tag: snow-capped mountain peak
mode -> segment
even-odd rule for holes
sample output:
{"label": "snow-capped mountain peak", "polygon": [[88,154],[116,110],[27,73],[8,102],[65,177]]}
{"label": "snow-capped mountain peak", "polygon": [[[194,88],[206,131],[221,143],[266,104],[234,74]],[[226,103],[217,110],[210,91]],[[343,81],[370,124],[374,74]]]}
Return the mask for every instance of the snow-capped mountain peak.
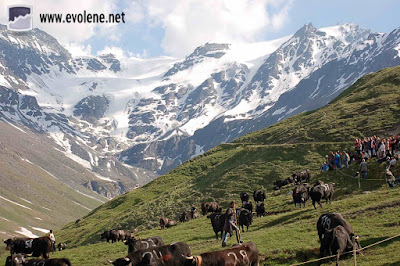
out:
{"label": "snow-capped mountain peak", "polygon": [[[105,55],[74,58],[51,37],[36,29],[31,35],[23,37],[10,35],[3,30],[0,42],[3,52],[0,58],[0,83],[7,87],[21,88],[19,97],[30,96],[38,103],[33,116],[20,113],[20,119],[2,110],[7,119],[27,123],[27,116],[30,126],[49,133],[69,155],[105,177],[112,179],[107,173],[117,161],[154,171],[164,173],[188,159],[215,146],[300,112],[319,107],[327,102],[362,75],[381,68],[398,64],[399,56],[399,30],[387,34],[375,33],[351,23],[318,29],[310,23],[303,26],[293,35],[270,41],[255,43],[207,43],[197,48],[183,60],[168,57],[146,58],[123,58],[110,54]],[[103,160],[103,168],[96,165]],[[23,50],[24,58],[17,56]]]}

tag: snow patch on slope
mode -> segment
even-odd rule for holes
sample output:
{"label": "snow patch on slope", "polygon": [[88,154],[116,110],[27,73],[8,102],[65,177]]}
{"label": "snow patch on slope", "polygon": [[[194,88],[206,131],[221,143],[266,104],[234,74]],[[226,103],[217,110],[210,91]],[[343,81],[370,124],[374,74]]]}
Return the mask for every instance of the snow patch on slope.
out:
{"label": "snow patch on slope", "polygon": [[36,238],[39,236],[37,235],[32,233],[31,231],[24,227],[19,227],[19,230],[14,231],[19,234],[23,235],[30,238]]}

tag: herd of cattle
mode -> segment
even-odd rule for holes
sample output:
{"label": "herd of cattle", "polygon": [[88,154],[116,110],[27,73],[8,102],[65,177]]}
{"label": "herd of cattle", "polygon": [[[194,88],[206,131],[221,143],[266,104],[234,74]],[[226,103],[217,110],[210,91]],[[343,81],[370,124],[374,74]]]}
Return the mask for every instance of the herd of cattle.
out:
{"label": "herd of cattle", "polygon": [[[116,242],[123,241],[128,247],[128,255],[113,261],[108,260],[109,263],[117,266],[124,265],[205,265],[259,265],[258,250],[253,242],[238,244],[228,249],[204,253],[193,257],[189,246],[183,242],[179,242],[166,245],[161,237],[155,236],[144,239],[138,239],[133,235],[138,231],[122,230],[112,230],[104,231],[100,236],[101,240]],[[342,253],[352,250],[355,242],[357,250],[361,247],[350,224],[338,213],[328,213],[320,216],[317,222],[317,229],[320,242],[320,253],[321,257],[325,254],[337,254],[337,260]],[[49,255],[52,250],[52,245],[49,237],[32,238],[13,238],[4,241],[11,254],[6,261],[6,266],[10,265],[51,266],[67,266],[72,265],[68,259],[49,259]],[[289,179],[274,181],[274,188],[279,189],[283,186],[290,184],[297,184],[292,193],[294,205],[305,206],[306,201],[311,198],[313,206],[317,203],[322,207],[320,200],[325,199],[327,203],[331,202],[335,187],[335,183],[325,183],[318,180],[312,187],[308,184],[310,177],[310,172],[307,170],[294,174]],[[204,202],[201,206],[202,214],[210,219],[216,240],[220,232],[222,238],[226,216],[217,202]],[[244,232],[244,225],[248,229],[253,221],[253,204],[250,200],[250,194],[243,191],[240,195],[242,203],[241,207],[236,209],[239,228]],[[266,198],[265,192],[257,190],[252,193],[255,204],[255,213],[257,217],[265,216],[266,212],[264,202]],[[198,218],[200,214],[193,210],[189,212],[184,212],[179,215],[179,221],[184,222]],[[160,217],[160,228],[164,229],[176,225],[178,221]],[[42,256],[42,259],[27,259],[26,254],[36,257]],[[61,242],[57,249],[62,250],[67,246]]]}

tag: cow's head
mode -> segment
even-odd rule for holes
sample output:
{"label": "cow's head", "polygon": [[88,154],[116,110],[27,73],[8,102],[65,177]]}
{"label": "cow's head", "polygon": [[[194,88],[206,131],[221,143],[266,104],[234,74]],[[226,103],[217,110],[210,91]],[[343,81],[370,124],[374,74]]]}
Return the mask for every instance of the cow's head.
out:
{"label": "cow's head", "polygon": [[131,260],[127,257],[123,258],[120,258],[114,261],[108,260],[107,259],[108,263],[109,263],[115,266],[126,266],[131,265]]}
{"label": "cow's head", "polygon": [[189,256],[191,257],[186,257],[186,260],[184,264],[186,266],[198,266],[202,265],[202,257],[200,256]]}
{"label": "cow's head", "polygon": [[128,238],[128,239],[124,241],[124,244],[130,246],[128,245],[133,245],[137,240],[133,237],[132,237]]}
{"label": "cow's head", "polygon": [[4,242],[6,245],[6,250],[12,250],[14,247],[14,241],[10,238],[11,239],[4,240]]}
{"label": "cow's head", "polygon": [[102,239],[106,239],[109,235],[109,231],[104,231],[104,232],[100,234],[100,238]]}

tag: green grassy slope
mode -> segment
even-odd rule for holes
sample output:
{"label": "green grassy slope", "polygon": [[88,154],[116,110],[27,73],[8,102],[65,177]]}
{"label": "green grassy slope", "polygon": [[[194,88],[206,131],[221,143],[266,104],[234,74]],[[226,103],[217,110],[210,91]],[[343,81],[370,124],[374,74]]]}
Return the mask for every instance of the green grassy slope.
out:
{"label": "green grassy slope", "polygon": [[[318,258],[319,244],[315,223],[322,213],[330,211],[340,212],[352,224],[355,231],[360,236],[361,244],[365,246],[383,239],[400,233],[400,223],[398,213],[400,209],[400,188],[389,189],[384,183],[381,165],[371,162],[371,176],[383,180],[363,181],[359,191],[356,179],[348,176],[358,169],[355,164],[351,168],[340,173],[332,172],[325,173],[319,176],[323,180],[336,182],[341,189],[335,194],[335,198],[331,205],[323,205],[323,209],[314,210],[308,201],[305,209],[295,208],[290,201],[291,196],[287,194],[293,187],[286,187],[280,192],[270,196],[267,200],[269,206],[272,201],[286,211],[255,219],[248,232],[242,232],[243,241],[254,241],[258,247],[264,265],[287,265],[312,259]],[[209,219],[202,217],[196,220],[180,224],[174,228],[163,230],[156,228],[139,232],[139,236],[143,238],[150,236],[159,235],[168,243],[179,241],[184,241],[189,244],[194,254],[220,249],[221,241],[215,239]],[[107,265],[106,260],[125,256],[127,252],[127,247],[121,243],[110,244],[112,243],[101,242],[72,248],[52,255],[52,257],[69,257],[73,265]],[[364,251],[364,256],[358,258],[359,265],[396,265],[400,260],[400,253],[396,251],[400,248],[400,238]],[[343,257],[343,265],[353,265],[351,256]],[[63,241],[62,234],[56,234],[58,241]],[[268,206],[268,211],[280,209]],[[323,265],[333,265],[330,260]],[[231,238],[228,243],[233,244],[235,240]],[[400,172],[400,167],[397,167],[396,172]],[[4,255],[0,260],[5,260]]]}
{"label": "green grassy slope", "polygon": [[[331,210],[343,212],[363,236],[365,243],[400,232],[398,218],[395,214],[399,209],[398,198],[398,189],[388,190],[382,186],[384,181],[366,181],[359,190],[355,180],[349,177],[356,171],[357,165],[342,173],[330,173],[314,176],[327,151],[334,150],[351,149],[354,137],[398,133],[400,122],[400,67],[394,67],[366,76],[344,92],[327,106],[315,111],[297,115],[268,128],[243,137],[230,144],[223,144],[185,163],[179,167],[143,187],[129,193],[122,195],[90,212],[79,224],[69,224],[57,233],[58,239],[65,241],[71,246],[81,246],[73,252],[66,251],[66,255],[82,260],[81,253],[90,252],[88,259],[105,259],[107,249],[116,256],[123,253],[123,248],[117,245],[105,248],[103,243],[95,244],[99,239],[99,233],[106,229],[115,228],[131,229],[137,227],[141,230],[157,226],[160,215],[176,219],[179,212],[189,209],[190,204],[195,203],[198,207],[202,201],[216,200],[225,208],[230,200],[239,200],[239,192],[263,189],[267,191],[266,209],[273,215],[263,218],[256,219],[247,239],[255,241],[264,257],[276,264],[293,262],[305,257],[314,257],[318,246],[315,230],[315,223],[321,212]],[[306,168],[312,169],[314,179],[334,179],[338,186],[335,203],[323,210],[314,211],[309,207],[305,210],[295,209],[290,202],[290,188],[286,188],[279,192],[274,192],[271,187],[274,180],[287,177],[293,172]],[[154,229],[143,231],[143,235],[159,234],[166,237],[167,242],[186,241],[192,246],[194,253],[218,248],[220,243],[214,241],[209,221],[204,217],[199,220],[184,224],[165,232]],[[383,179],[382,166],[373,166],[369,176]],[[398,246],[398,241],[394,242],[376,254],[376,258],[383,257],[384,252]],[[369,194],[362,194],[364,190],[373,191]]]}

